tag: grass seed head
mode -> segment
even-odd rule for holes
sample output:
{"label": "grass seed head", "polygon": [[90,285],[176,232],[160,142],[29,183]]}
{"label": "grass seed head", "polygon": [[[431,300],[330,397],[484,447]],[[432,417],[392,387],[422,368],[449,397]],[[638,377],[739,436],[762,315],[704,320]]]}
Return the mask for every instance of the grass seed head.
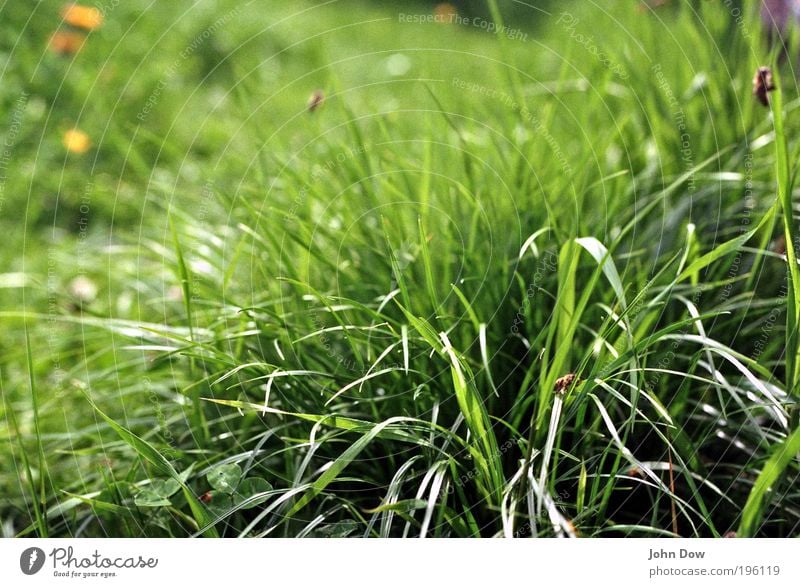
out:
{"label": "grass seed head", "polygon": [[669,0],[645,0],[647,1],[640,2],[637,7],[638,11],[643,13],[663,7],[669,4]]}
{"label": "grass seed head", "polygon": [[577,377],[574,373],[569,373],[561,377],[556,380],[554,388],[554,391],[560,394],[565,394],[572,384],[576,381]]}
{"label": "grass seed head", "polygon": [[452,4],[445,2],[435,6],[434,11],[434,18],[436,23],[452,23],[458,13],[456,7]]}
{"label": "grass seed head", "polygon": [[635,465],[633,465],[628,469],[627,474],[632,477],[643,478],[645,477],[645,475],[641,468]]}
{"label": "grass seed head", "polygon": [[786,255],[786,240],[785,235],[779,235],[771,242],[771,250],[780,255]]}
{"label": "grass seed head", "polygon": [[771,68],[764,66],[760,66],[756,72],[753,81],[753,94],[763,106],[769,106],[769,101],[768,92],[775,90]]}
{"label": "grass seed head", "polygon": [[308,112],[312,113],[316,110],[323,105],[325,98],[324,94],[322,90],[316,89],[311,95],[308,101],[307,106]]}

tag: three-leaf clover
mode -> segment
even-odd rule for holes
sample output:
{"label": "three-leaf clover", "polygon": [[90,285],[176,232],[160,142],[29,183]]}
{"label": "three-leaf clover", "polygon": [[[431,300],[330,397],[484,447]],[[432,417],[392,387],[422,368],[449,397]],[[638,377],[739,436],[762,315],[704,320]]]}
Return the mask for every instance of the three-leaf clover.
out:
{"label": "three-leaf clover", "polygon": [[180,484],[174,479],[169,478],[167,479],[154,479],[150,481],[149,485],[144,486],[137,494],[134,499],[134,503],[140,507],[159,507],[171,505],[170,497],[176,493],[180,488]]}
{"label": "three-leaf clover", "polygon": [[232,508],[247,509],[255,507],[265,502],[268,498],[265,494],[273,490],[271,484],[262,478],[256,477],[243,478],[242,468],[237,464],[222,464],[211,470],[207,475],[207,480],[213,489],[209,496],[209,508],[218,515],[222,516]]}

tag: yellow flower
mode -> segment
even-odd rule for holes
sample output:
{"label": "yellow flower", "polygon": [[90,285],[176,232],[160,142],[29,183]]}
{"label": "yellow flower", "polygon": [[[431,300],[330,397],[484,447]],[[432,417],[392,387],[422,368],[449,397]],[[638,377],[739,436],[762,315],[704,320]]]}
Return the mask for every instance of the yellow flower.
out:
{"label": "yellow flower", "polygon": [[63,138],[63,143],[66,149],[71,152],[81,154],[87,152],[91,146],[91,142],[88,135],[84,132],[78,129],[72,129],[65,132]]}
{"label": "yellow flower", "polygon": [[85,6],[77,4],[70,4],[63,7],[61,12],[64,22],[75,27],[82,28],[88,30],[93,30],[99,28],[103,22],[103,14],[99,9],[92,7]]}

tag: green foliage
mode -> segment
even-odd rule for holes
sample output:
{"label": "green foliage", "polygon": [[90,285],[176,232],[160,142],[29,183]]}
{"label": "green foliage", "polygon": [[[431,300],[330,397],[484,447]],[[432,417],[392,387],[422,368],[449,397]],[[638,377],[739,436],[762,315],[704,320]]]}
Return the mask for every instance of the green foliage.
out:
{"label": "green foliage", "polygon": [[[1,528],[10,535],[67,536],[720,536],[733,529],[746,536],[795,536],[800,526],[798,439],[798,284],[795,176],[800,125],[791,67],[764,44],[755,13],[738,27],[722,3],[672,2],[652,12],[622,2],[605,12],[590,3],[561,3],[527,18],[493,0],[474,12],[521,33],[517,38],[469,26],[408,20],[426,8],[357,2],[249,4],[227,0],[195,6],[119,2],[76,55],[57,55],[47,47],[62,3],[46,0],[33,8],[18,2],[0,8],[0,138],[9,150],[0,152],[0,219],[6,240],[0,277],[0,454]],[[772,63],[779,86],[766,109],[752,97],[753,71]],[[62,134],[75,126],[93,143],[87,153],[66,153]],[[309,113],[308,96],[320,88],[326,99]]]}

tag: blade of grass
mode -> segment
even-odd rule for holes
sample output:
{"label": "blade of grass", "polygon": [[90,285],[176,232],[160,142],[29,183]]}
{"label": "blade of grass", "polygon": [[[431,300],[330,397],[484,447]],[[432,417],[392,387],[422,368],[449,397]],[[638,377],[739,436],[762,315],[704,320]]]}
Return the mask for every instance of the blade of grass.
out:
{"label": "blade of grass", "polygon": [[760,473],[750,493],[743,509],[741,522],[737,532],[737,537],[755,537],[762,522],[766,496],[787,468],[800,454],[800,428],[797,428],[785,441],[778,445]]}
{"label": "blade of grass", "polygon": [[331,483],[335,480],[344,469],[357,458],[360,453],[387,427],[410,419],[403,417],[393,417],[374,426],[364,435],[347,448],[311,485],[308,490],[286,513],[286,517],[290,518],[305,507]]}
{"label": "blade of grass", "polygon": [[34,431],[36,442],[39,471],[39,493],[38,498],[33,501],[38,501],[38,506],[35,511],[42,535],[41,537],[46,537],[49,535],[46,516],[43,517],[39,514],[46,509],[46,488],[48,475],[47,466],[40,425],[39,396],[34,373],[33,356],[29,333],[26,326],[25,330],[27,363],[29,376],[29,382],[33,414]]}
{"label": "blade of grass", "polygon": [[800,423],[800,393],[797,388],[800,383],[800,344],[798,344],[798,327],[800,323],[800,268],[798,264],[796,248],[800,242],[795,222],[792,190],[793,186],[786,135],[784,129],[782,92],[776,66],[774,72],[776,89],[769,98],[775,131],[777,196],[783,213],[784,232],[788,273],[788,281],[786,336],[786,377],[787,389],[793,393],[796,402],[791,411],[791,429],[796,428]]}

